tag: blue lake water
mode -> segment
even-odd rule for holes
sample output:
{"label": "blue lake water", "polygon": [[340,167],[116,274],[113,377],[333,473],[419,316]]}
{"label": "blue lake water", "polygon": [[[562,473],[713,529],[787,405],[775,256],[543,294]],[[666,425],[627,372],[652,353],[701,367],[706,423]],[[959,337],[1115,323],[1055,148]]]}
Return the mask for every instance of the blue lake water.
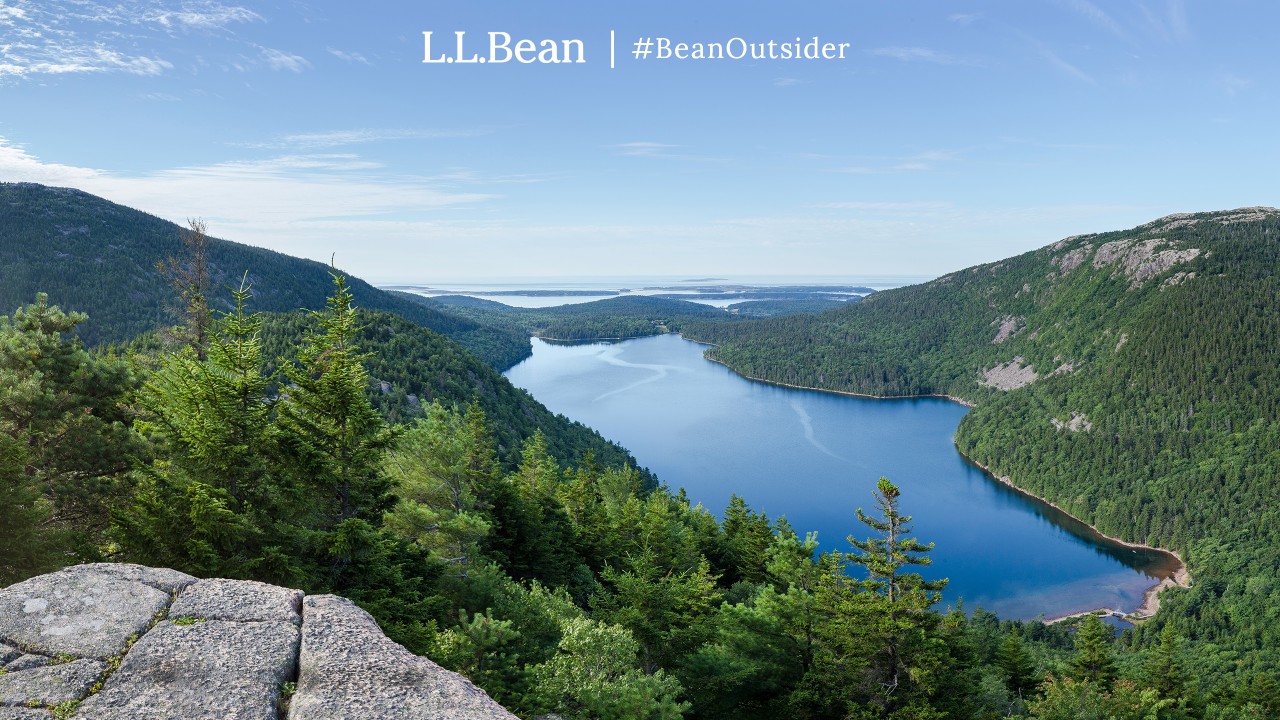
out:
{"label": "blue lake water", "polygon": [[943,605],[962,599],[966,610],[981,607],[1009,618],[1053,617],[1100,607],[1131,611],[1140,605],[1144,591],[1174,570],[1168,555],[1128,548],[1106,540],[1065,514],[998,483],[960,456],[952,442],[956,427],[968,408],[943,399],[876,400],[778,387],[746,380],[702,356],[705,347],[671,334],[616,343],[552,344],[534,338],[532,356],[507,372],[507,377],[554,411],[584,423],[626,447],[673,490],[684,486],[690,498],[718,514],[736,492],[770,518],[785,515],[798,532],[817,531],[822,548],[848,550],[847,535],[866,537],[869,530],[855,519],[855,508],[874,510],[873,487],[881,475],[901,487],[903,511],[914,516],[914,535],[937,544],[925,576],[950,578]]}

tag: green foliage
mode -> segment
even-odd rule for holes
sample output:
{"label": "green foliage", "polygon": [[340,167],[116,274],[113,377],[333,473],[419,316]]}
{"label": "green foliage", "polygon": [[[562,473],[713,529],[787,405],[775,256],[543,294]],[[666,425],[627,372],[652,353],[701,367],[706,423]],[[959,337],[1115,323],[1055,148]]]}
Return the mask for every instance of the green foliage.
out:
{"label": "green foliage", "polygon": [[288,381],[278,405],[282,442],[292,470],[320,497],[318,526],[334,527],[354,517],[378,523],[392,502],[391,481],[381,473],[380,462],[383,451],[393,443],[394,434],[366,397],[369,378],[356,345],[357,319],[352,295],[343,276],[334,274],[335,291],[328,302],[328,311],[312,313],[319,326],[305,336],[296,363],[286,365],[283,372]]}
{"label": "green foliage", "polygon": [[[571,463],[591,452],[603,465],[637,465],[625,448],[606,440],[588,427],[551,412],[524,391],[513,386],[506,378],[446,337],[390,313],[357,309],[356,344],[371,351],[364,361],[371,379],[367,392],[373,403],[392,423],[406,423],[421,416],[433,401],[445,407],[467,407],[474,401],[484,413],[489,430],[496,442],[499,462],[508,469],[518,464],[523,441],[541,429],[552,455]],[[265,314],[263,327],[264,355],[268,358],[292,357],[307,334],[317,332],[317,319],[308,313]],[[642,470],[647,482],[654,484],[650,473]]]}
{"label": "green foliage", "polygon": [[94,559],[94,547],[106,526],[110,505],[120,496],[129,456],[143,450],[130,430],[125,400],[137,379],[119,359],[89,355],[72,334],[86,316],[49,306],[47,296],[38,293],[35,303],[19,308],[12,317],[0,317],[0,582],[19,580],[76,559]]}
{"label": "green foliage", "polygon": [[538,694],[544,706],[556,708],[556,715],[572,719],[629,720],[635,719],[670,720],[681,717],[692,706],[678,700],[681,690],[679,682],[661,669],[649,675],[636,667],[637,644],[625,628],[580,617],[566,620],[561,629],[562,635],[553,657],[535,667],[532,672]]}
{"label": "green foliage", "polygon": [[1083,682],[1087,682],[1104,689],[1110,687],[1117,675],[1111,645],[1113,634],[1110,626],[1102,622],[1097,615],[1089,613],[1081,624],[1076,636],[1077,652],[1070,665],[1070,675],[1072,679]]}

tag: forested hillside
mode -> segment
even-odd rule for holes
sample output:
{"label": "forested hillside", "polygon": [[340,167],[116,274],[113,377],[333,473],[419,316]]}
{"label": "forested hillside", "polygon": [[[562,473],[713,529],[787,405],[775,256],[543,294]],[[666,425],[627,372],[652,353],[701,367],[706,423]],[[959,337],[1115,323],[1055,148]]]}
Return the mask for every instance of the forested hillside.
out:
{"label": "forested hillside", "polygon": [[[368,356],[364,363],[371,377],[370,392],[374,404],[391,423],[405,423],[423,417],[433,401],[447,407],[465,408],[474,401],[486,415],[502,465],[513,468],[518,462],[520,449],[525,440],[540,431],[544,436],[549,453],[568,462],[579,462],[589,453],[605,467],[636,466],[628,451],[578,422],[553,413],[526,392],[512,385],[505,377],[444,336],[386,311],[358,311],[356,341]],[[314,330],[318,319],[308,313],[266,314],[263,321],[264,354],[268,359],[287,357],[309,330]],[[654,482],[647,469],[639,472],[647,487]],[[269,360],[269,370],[276,362]]]}
{"label": "forested hillside", "polygon": [[737,324],[686,326],[686,335],[717,344],[707,354],[745,375],[782,383],[883,396],[948,394],[976,404],[958,428],[957,444],[969,457],[1114,536],[1177,550],[1187,558],[1195,580],[1193,589],[1168,594],[1160,618],[1193,642],[1199,678],[1236,684],[1253,671],[1276,672],[1280,659],[1280,365],[1280,211],[1250,208],[1235,211],[1171,216],[1126,231],[1073,237],[1005,261],[969,268],[921,285],[881,292],[838,312]]}
{"label": "forested hillside", "polygon": [[[32,300],[37,292],[47,292],[51,303],[70,308],[93,309],[92,316],[76,330],[87,344],[121,341],[174,322],[172,290],[156,263],[183,253],[177,225],[74,189],[49,187],[28,183],[0,183],[0,311],[7,313]],[[241,244],[214,239],[208,249],[213,308],[227,310],[231,304],[230,287],[238,286],[246,270],[255,288],[254,308],[267,312],[322,308],[330,286],[329,269],[323,264]],[[350,283],[365,308],[386,310],[449,336],[496,368],[505,369],[529,354],[527,336],[495,329],[379,290],[353,277]]]}
{"label": "forested hillside", "polygon": [[679,331],[685,324],[695,321],[713,322],[733,320],[733,316],[723,310],[705,304],[639,295],[618,297],[588,302],[541,308],[512,307],[498,302],[464,296],[427,297],[399,291],[393,293],[406,299],[432,307],[444,306],[456,313],[484,324],[549,339],[570,340],[609,339],[641,337]]}

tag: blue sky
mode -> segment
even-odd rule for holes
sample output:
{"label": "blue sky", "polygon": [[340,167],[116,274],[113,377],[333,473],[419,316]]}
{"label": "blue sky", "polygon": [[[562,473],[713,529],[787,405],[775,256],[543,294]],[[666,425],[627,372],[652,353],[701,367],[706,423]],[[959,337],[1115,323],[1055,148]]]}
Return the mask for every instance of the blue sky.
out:
{"label": "blue sky", "polygon": [[[32,181],[76,187],[173,220],[203,217],[217,236],[327,261],[374,282],[425,282],[519,276],[934,275],[1024,251],[1076,233],[1126,228],[1168,213],[1277,204],[1280,5],[1272,1],[1094,0],[755,2],[539,3],[506,1],[296,2],[0,0],[0,181]],[[810,40],[851,44],[844,60],[638,61],[625,53],[645,36],[685,42]],[[487,53],[487,32],[583,41],[582,64],[424,64],[423,31],[433,31],[436,51],[451,50],[454,31],[467,32],[467,52]],[[618,37],[616,68],[609,68],[610,30]]]}

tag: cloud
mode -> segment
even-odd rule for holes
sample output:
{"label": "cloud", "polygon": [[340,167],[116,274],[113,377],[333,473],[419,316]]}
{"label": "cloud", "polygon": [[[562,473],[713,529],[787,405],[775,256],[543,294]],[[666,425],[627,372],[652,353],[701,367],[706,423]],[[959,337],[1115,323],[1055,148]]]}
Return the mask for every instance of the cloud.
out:
{"label": "cloud", "polygon": [[173,64],[165,60],[143,56],[130,56],[100,44],[86,46],[50,40],[41,45],[23,44],[0,45],[0,78],[9,77],[24,78],[34,75],[60,75],[64,74],[120,72],[143,76],[155,76],[173,68]]}
{"label": "cloud", "polygon": [[1091,84],[1096,84],[1096,81],[1088,74],[1079,68],[1063,59],[1054,52],[1047,45],[1040,44],[1038,48],[1039,55],[1055,68],[1064,74],[1077,80]]}
{"label": "cloud", "polygon": [[262,56],[272,70],[301,73],[312,67],[310,62],[298,55],[275,49],[265,47],[260,49]]}
{"label": "cloud", "polygon": [[353,154],[286,155],[269,159],[172,168],[131,175],[41,161],[22,146],[0,138],[0,176],[10,181],[75,187],[173,220],[196,216],[208,218],[211,224],[237,228],[237,233],[218,232],[242,241],[271,243],[265,228],[298,227],[308,223],[336,217],[375,220],[382,217],[415,216],[483,202],[496,196],[486,193],[453,191],[437,181],[414,176],[386,177],[374,173],[383,167]]}
{"label": "cloud", "polygon": [[961,66],[976,66],[981,64],[975,60],[946,54],[928,48],[916,47],[895,47],[870,48],[866,52],[872,55],[892,58],[906,62],[926,62],[944,65]]}
{"label": "cloud", "polygon": [[1191,39],[1192,35],[1191,29],[1182,0],[1165,0],[1162,10],[1158,9],[1154,10],[1145,3],[1139,3],[1139,7],[1142,13],[1148,31],[1165,42],[1184,42]]}
{"label": "cloud", "polygon": [[947,20],[962,25],[969,25],[981,18],[984,13],[975,13],[965,14],[957,13],[949,16]]}
{"label": "cloud", "polygon": [[651,157],[671,157],[667,151],[680,147],[675,145],[653,142],[645,142],[641,141],[624,143],[612,146],[619,151],[619,154],[628,156]]}
{"label": "cloud", "polygon": [[367,65],[373,65],[369,60],[359,53],[345,51],[333,48],[326,48],[327,52],[336,57],[348,63],[357,63]]}
{"label": "cloud", "polygon": [[795,78],[785,77],[774,79],[773,85],[776,87],[792,87],[808,83],[810,81]]}
{"label": "cloud", "polygon": [[861,165],[836,168],[835,172],[850,174],[877,174],[931,170],[940,164],[951,162],[959,159],[960,155],[956,151],[932,150],[917,153],[895,161],[889,161],[874,165]]}
{"label": "cloud", "polygon": [[443,131],[439,130],[405,129],[378,129],[363,128],[354,129],[301,133],[286,135],[272,142],[252,145],[259,148],[285,148],[318,149],[385,141],[423,139],[436,139],[474,137],[488,132],[481,129]]}
{"label": "cloud", "polygon": [[839,202],[815,203],[807,206],[816,209],[841,210],[855,210],[872,212],[895,213],[907,212],[912,213],[929,213],[953,209],[954,204],[949,202],[918,201],[898,202],[866,201],[841,201]]}
{"label": "cloud", "polygon": [[213,2],[186,3],[181,10],[175,11],[156,9],[142,15],[143,21],[155,23],[167,28],[177,26],[182,28],[207,30],[224,28],[235,23],[263,22],[264,18],[252,10],[238,6],[228,6]]}
{"label": "cloud", "polygon": [[159,57],[159,49],[140,49],[178,30],[224,31],[230,24],[261,21],[261,16],[247,8],[210,1],[191,1],[174,10],[158,0],[139,0],[126,4],[97,3],[90,0],[5,0],[0,6],[0,27],[5,30],[4,40],[0,45],[0,80],[22,80],[40,76],[116,72],[144,76],[158,75],[174,68],[172,61]]}
{"label": "cloud", "polygon": [[1085,18],[1092,23],[1120,37],[1124,37],[1125,33],[1119,24],[1109,15],[1096,5],[1088,0],[1065,0],[1064,4],[1073,11]]}

